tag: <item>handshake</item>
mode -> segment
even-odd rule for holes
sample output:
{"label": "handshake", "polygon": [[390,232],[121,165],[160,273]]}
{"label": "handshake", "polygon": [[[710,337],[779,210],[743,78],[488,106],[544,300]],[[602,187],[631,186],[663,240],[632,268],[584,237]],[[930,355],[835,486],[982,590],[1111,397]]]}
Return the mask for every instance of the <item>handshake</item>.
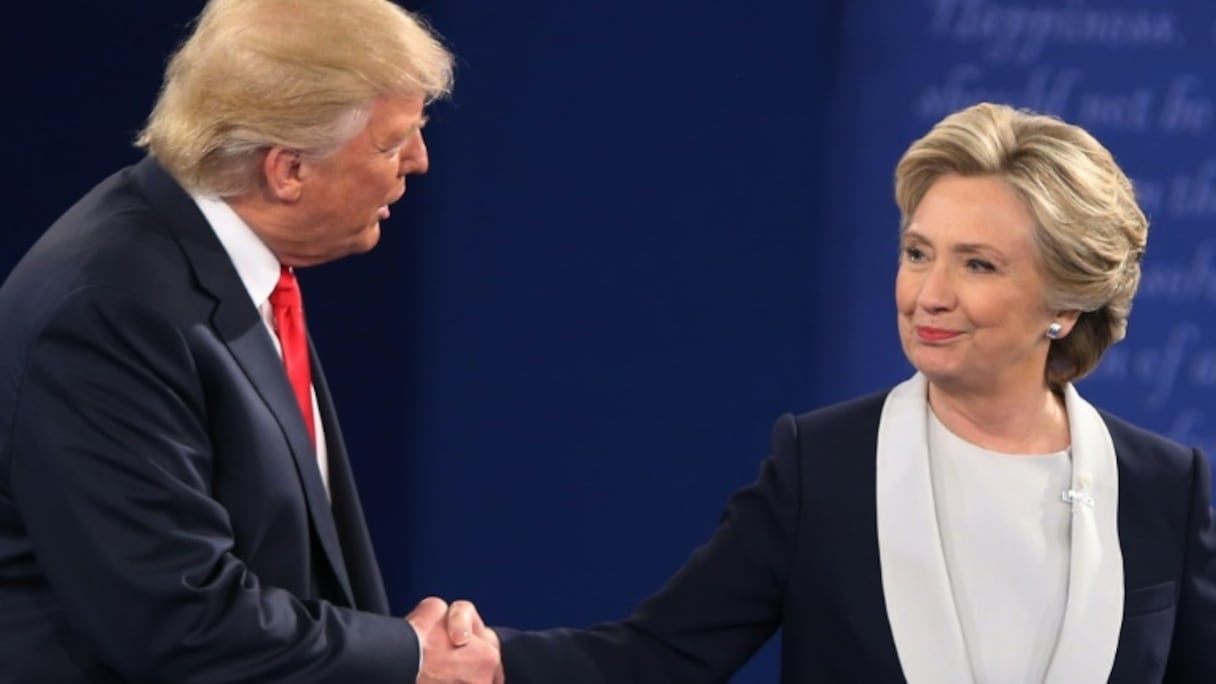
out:
{"label": "handshake", "polygon": [[449,606],[443,599],[428,597],[420,602],[405,618],[417,633],[420,646],[421,660],[416,684],[501,684],[505,682],[498,636],[485,625],[472,603],[465,601],[455,601]]}

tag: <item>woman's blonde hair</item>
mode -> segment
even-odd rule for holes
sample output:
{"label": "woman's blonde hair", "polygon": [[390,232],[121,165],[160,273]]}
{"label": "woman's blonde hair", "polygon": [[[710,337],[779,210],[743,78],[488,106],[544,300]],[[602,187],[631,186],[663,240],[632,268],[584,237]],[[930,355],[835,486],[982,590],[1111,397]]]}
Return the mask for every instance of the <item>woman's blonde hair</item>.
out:
{"label": "woman's blonde hair", "polygon": [[429,103],[450,93],[453,77],[453,56],[419,18],[387,0],[211,0],[197,19],[194,30],[169,61],[159,98],[136,144],[145,148],[187,189],[229,197],[252,191],[257,181],[259,151],[277,145],[323,155],[338,148],[365,126],[372,102],[381,97],[418,97]]}
{"label": "woman's blonde hair", "polygon": [[1034,240],[1046,288],[1046,306],[1052,310],[1074,310],[1082,312],[1069,335],[1051,343],[1046,370],[1046,381],[1054,387],[1082,378],[1096,366],[1106,349],[1125,336],[1132,300],[1139,284],[1149,222],[1136,202],[1132,185],[1106,148],[1084,130],[1053,117],[984,102],[952,114],[911,145],[898,164],[895,175],[895,191],[903,231],[930,186],[943,175],[989,176],[1003,179],[1023,199],[1036,221]]}

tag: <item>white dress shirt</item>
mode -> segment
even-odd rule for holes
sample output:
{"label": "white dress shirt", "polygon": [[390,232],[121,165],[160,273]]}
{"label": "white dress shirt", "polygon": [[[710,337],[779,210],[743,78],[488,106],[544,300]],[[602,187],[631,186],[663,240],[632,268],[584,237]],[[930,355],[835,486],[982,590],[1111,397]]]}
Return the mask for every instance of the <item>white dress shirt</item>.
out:
{"label": "white dress shirt", "polygon": [[[190,194],[210,225],[232,262],[240,279],[260,314],[276,350],[281,358],[282,350],[275,328],[272,308],[269,298],[279,280],[281,267],[277,258],[252,230],[227,203],[216,197]],[[329,480],[326,438],[314,388],[310,386],[310,390],[316,439],[316,461],[328,496]]]}

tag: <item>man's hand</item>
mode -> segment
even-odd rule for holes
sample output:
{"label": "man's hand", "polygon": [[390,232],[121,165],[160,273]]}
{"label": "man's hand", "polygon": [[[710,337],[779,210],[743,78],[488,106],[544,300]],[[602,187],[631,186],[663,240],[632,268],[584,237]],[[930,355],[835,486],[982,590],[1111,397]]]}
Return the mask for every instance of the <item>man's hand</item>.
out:
{"label": "man's hand", "polygon": [[450,606],[440,598],[430,597],[423,600],[406,618],[417,633],[422,647],[422,664],[417,679],[417,684],[504,684],[505,680],[501,663],[499,639],[496,634],[484,624],[472,603],[465,601],[456,601]]}

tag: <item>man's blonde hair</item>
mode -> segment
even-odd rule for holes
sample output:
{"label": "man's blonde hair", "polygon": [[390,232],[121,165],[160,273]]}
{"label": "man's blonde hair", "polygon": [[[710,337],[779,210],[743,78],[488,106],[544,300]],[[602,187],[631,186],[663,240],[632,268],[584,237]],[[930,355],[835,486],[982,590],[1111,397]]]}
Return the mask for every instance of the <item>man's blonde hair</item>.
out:
{"label": "man's blonde hair", "polygon": [[256,187],[260,151],[277,145],[323,155],[341,146],[365,126],[371,105],[378,97],[417,97],[427,103],[447,95],[452,87],[453,56],[419,18],[387,0],[211,0],[197,19],[194,30],[171,58],[157,103],[136,144],[146,149],[187,189],[227,197],[245,193]]}

